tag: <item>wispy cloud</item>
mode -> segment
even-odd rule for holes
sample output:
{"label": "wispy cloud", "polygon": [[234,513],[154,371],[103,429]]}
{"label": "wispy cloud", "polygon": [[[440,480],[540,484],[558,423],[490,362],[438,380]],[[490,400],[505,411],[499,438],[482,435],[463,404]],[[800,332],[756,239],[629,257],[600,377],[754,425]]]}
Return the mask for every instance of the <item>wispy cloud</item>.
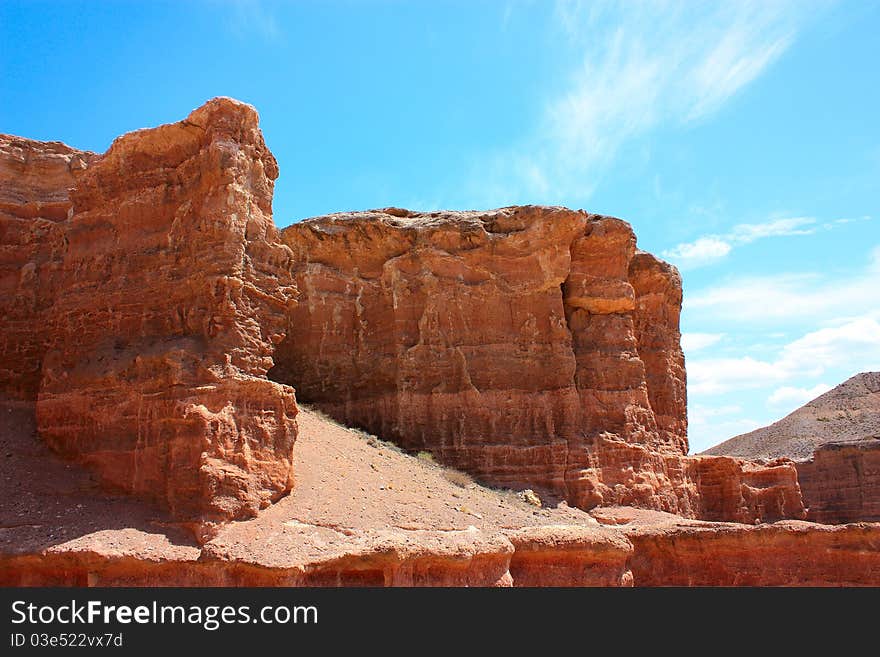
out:
{"label": "wispy cloud", "polygon": [[[820,376],[832,369],[843,369],[852,373],[880,369],[880,323],[876,317],[866,316],[847,320],[842,323],[810,332],[782,347],[773,359],[763,360],[748,356],[736,358],[711,358],[691,361],[688,365],[688,392],[698,395],[712,395],[782,384],[797,379]],[[791,396],[793,388],[784,386],[775,391],[768,401],[773,404]],[[811,394],[816,389],[810,389],[803,394]]]}
{"label": "wispy cloud", "polygon": [[831,389],[827,384],[821,383],[810,388],[806,388],[790,386],[783,386],[775,390],[768,399],[768,403],[772,406],[782,406],[791,408],[792,410],[812,400]]}
{"label": "wispy cloud", "polygon": [[666,2],[583,2],[572,0],[557,2],[555,14],[558,28],[577,54],[577,64],[568,75],[568,84],[560,94],[549,99],[534,131],[519,144],[480,163],[475,179],[493,203],[539,198],[544,201],[588,198],[599,178],[626,142],[664,123],[683,124],[708,117],[759,76],[787,50],[812,7],[803,2],[773,2],[749,0],[730,3]]}
{"label": "wispy cloud", "polygon": [[[815,218],[808,217],[794,217],[790,218],[780,218],[757,224],[739,224],[727,233],[703,236],[694,241],[678,244],[675,248],[664,250],[661,254],[683,268],[692,268],[720,260],[729,254],[734,247],[751,243],[764,238],[797,235],[808,235],[816,232],[819,227]],[[825,223],[826,230],[834,225]]]}
{"label": "wispy cloud", "polygon": [[231,33],[239,38],[246,39],[257,37],[267,41],[276,41],[281,38],[282,32],[275,16],[269,5],[261,0],[216,0],[218,6],[227,10],[226,24]]}
{"label": "wispy cloud", "polygon": [[760,324],[795,321],[801,319],[825,320],[830,317],[845,317],[880,313],[877,301],[877,291],[880,287],[880,245],[870,252],[867,266],[862,270],[846,276],[830,277],[817,272],[807,273],[786,273],[769,276],[739,277],[701,291],[690,293],[685,300],[687,311],[694,317],[728,321],[745,321]]}
{"label": "wispy cloud", "polygon": [[693,352],[713,346],[723,339],[725,334],[721,333],[710,333],[691,332],[682,334],[681,343],[683,350],[687,353]]}

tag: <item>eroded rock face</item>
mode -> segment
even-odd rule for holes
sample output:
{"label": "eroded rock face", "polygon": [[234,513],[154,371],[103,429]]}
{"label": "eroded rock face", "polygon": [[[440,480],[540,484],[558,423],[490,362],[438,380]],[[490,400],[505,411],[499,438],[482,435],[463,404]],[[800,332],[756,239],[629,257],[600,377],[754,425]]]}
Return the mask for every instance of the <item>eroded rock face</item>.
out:
{"label": "eroded rock face", "polygon": [[682,453],[688,453],[687,430],[687,397],[684,355],[681,347],[680,318],[682,303],[682,283],[680,274],[675,267],[644,251],[637,251],[630,262],[628,276],[635,293],[634,327],[639,357],[644,362],[649,400],[659,432],[666,443],[675,444]]}
{"label": "eroded rock face", "polygon": [[45,350],[46,332],[38,319],[53,302],[61,256],[64,246],[63,227],[71,210],[69,190],[74,184],[74,173],[84,168],[95,157],[94,153],[79,151],[58,142],[39,142],[0,134],[0,314],[3,318],[3,327],[0,331],[0,394],[24,401],[34,399],[39,385],[41,364]]}
{"label": "eroded rock face", "polygon": [[873,524],[830,526],[794,521],[784,521],[748,528],[738,524],[713,527],[646,528],[627,534],[634,545],[634,556],[631,564],[634,580],[642,586],[877,586],[880,569],[880,526]]}
{"label": "eroded rock face", "polygon": [[[563,208],[526,206],[489,211],[416,213],[398,209],[334,215],[307,220],[283,230],[282,239],[294,251],[294,277],[302,297],[288,317],[287,338],[279,346],[272,378],[296,386],[300,396],[346,424],[361,426],[414,450],[428,450],[441,460],[497,486],[543,489],[585,509],[608,504],[629,504],[696,516],[702,514],[746,521],[803,515],[793,466],[779,463],[766,477],[754,474],[762,468],[737,460],[687,459],[685,373],[678,326],[682,285],[676,269],[637,249],[631,226],[621,220]],[[713,480],[712,471],[733,475],[729,486],[721,487]]]}
{"label": "eroded rock face", "polygon": [[805,505],[808,509],[807,518],[816,522],[836,524],[863,521],[880,522],[880,438],[846,443],[829,443],[818,448],[810,460],[797,462],[796,467]]}
{"label": "eroded rock face", "polygon": [[[101,475],[103,481],[169,506],[175,515],[209,533],[217,521],[253,515],[291,487],[296,410],[293,389],[266,379],[295,291],[289,273],[290,249],[280,244],[270,213],[277,164],[263,142],[254,108],[229,99],[213,99],[182,122],[127,134],[100,157],[29,142],[30,153],[54,148],[54,168],[63,170],[51,186],[39,172],[46,166],[38,156],[23,168],[38,167],[26,175],[16,173],[15,183],[27,189],[33,178],[50,187],[63,184],[65,193],[37,187],[19,194],[22,226],[3,238],[22,259],[16,302],[31,293],[38,300],[28,306],[20,304],[33,332],[11,335],[4,350],[32,343],[3,383],[22,396],[35,395],[38,434],[57,451],[85,462]],[[20,234],[38,234],[35,255],[20,248]],[[16,382],[18,369],[31,374],[40,363],[39,375]],[[38,214],[50,212],[54,225]]]}

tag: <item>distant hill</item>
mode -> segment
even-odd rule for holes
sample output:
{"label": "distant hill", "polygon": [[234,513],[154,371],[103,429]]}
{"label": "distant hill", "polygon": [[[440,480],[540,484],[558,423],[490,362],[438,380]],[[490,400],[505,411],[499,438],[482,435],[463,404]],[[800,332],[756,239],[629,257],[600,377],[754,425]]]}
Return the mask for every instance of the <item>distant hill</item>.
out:
{"label": "distant hill", "polygon": [[809,459],[817,447],[825,444],[858,441],[880,436],[880,372],[866,372],[856,375],[801,407],[782,419],[768,426],[734,437],[707,450],[702,454],[736,456],[750,459],[785,457],[796,459]]}

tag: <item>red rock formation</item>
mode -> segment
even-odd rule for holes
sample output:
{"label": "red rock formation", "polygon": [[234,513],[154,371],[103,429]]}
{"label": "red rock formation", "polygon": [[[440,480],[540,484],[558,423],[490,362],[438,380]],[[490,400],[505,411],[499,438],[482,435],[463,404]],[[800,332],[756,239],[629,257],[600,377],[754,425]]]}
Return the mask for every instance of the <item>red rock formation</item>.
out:
{"label": "red rock formation", "polygon": [[[675,268],[635,249],[635,235],[625,221],[559,208],[526,206],[489,211],[417,213],[396,209],[313,218],[285,229],[281,236],[294,252],[294,275],[302,296],[288,319],[288,338],[279,345],[273,378],[295,386],[300,396],[341,421],[393,439],[411,450],[430,450],[437,458],[499,487],[539,488],[586,509],[605,504],[630,504],[680,513],[749,521],[802,516],[793,465],[776,465],[761,476],[760,469],[737,460],[687,459],[685,375],[678,325],[682,284]],[[719,486],[711,473],[723,471],[731,477],[730,486]]]}
{"label": "red rock formation", "polygon": [[522,587],[553,586],[590,586],[631,587],[634,583],[629,564],[632,556],[632,545],[621,533],[610,531],[598,531],[594,528],[579,526],[545,527],[521,529],[508,535],[515,549],[510,559],[509,570],[513,586]]}
{"label": "red rock formation", "polygon": [[635,552],[630,564],[636,586],[877,586],[880,582],[880,524],[862,524],[831,526],[789,520],[752,527],[734,524],[720,525],[716,524],[642,527],[627,533]]}
{"label": "red rock formation", "polygon": [[730,439],[708,450],[706,454],[728,454],[739,457],[759,459],[782,457],[794,459],[808,519],[825,523],[840,523],[880,520],[880,372],[864,372],[854,376],[772,424]]}
{"label": "red rock formation", "polygon": [[644,251],[637,251],[630,262],[628,276],[635,293],[634,327],[639,357],[644,362],[649,401],[655,417],[658,431],[666,442],[674,445],[683,453],[688,453],[686,374],[679,327],[682,302],[682,283],[680,275],[675,267]]}
{"label": "red rock formation", "polygon": [[[65,193],[28,188],[46,166],[37,156],[25,162],[26,175],[16,174],[23,227],[3,237],[19,258],[23,295],[36,292],[38,300],[21,310],[21,330],[4,343],[4,350],[24,354],[3,385],[33,395],[33,380],[14,384],[19,372],[31,372],[41,363],[36,409],[39,435],[58,451],[89,464],[110,484],[166,504],[178,518],[194,522],[207,532],[220,520],[251,515],[290,489],[296,407],[292,389],[265,379],[294,291],[289,277],[290,251],[278,242],[271,216],[271,198],[278,167],[263,140],[254,108],[228,99],[214,99],[181,122],[119,137],[104,155],[93,157],[31,142],[23,149],[38,153],[51,150],[67,169],[78,169],[68,202],[69,175],[58,175],[55,182],[40,178],[47,186],[63,184]],[[35,255],[18,247],[27,231],[46,233]],[[45,220],[33,217],[41,206],[57,223],[44,230]],[[52,281],[32,278],[44,270]],[[15,201],[15,188],[5,196]]]}
{"label": "red rock formation", "polygon": [[880,522],[880,439],[846,443],[830,443],[816,449],[811,460],[796,463],[799,481],[809,520],[822,523],[846,523],[862,521]]}
{"label": "red rock formation", "polygon": [[54,289],[63,245],[63,226],[71,209],[69,190],[74,184],[73,173],[85,167],[95,154],[70,148],[58,142],[39,142],[0,134],[0,314],[4,318],[0,333],[0,393],[21,400],[34,400],[38,388],[46,335],[39,319],[54,300]]}

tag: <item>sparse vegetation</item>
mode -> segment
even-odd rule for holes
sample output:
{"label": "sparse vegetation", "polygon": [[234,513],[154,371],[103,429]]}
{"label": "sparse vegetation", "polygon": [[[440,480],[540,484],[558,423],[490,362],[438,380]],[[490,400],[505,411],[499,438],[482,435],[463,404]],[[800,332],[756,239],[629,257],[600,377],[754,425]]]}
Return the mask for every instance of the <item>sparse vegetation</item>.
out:
{"label": "sparse vegetation", "polygon": [[525,502],[530,505],[538,507],[542,507],[542,502],[539,496],[531,489],[526,489],[519,492],[518,496]]}
{"label": "sparse vegetation", "polygon": [[403,453],[403,450],[394,443],[380,439],[375,435],[364,429],[356,426],[349,426],[335,419],[317,408],[309,404],[305,404],[300,402],[299,407],[315,415],[322,420],[326,422],[347,430],[359,436],[367,442],[371,447],[378,448],[382,447],[393,450],[399,453]]}
{"label": "sparse vegetation", "polygon": [[466,473],[452,468],[444,468],[442,474],[443,477],[449,482],[462,488],[469,488],[476,485],[476,483],[472,477]]}
{"label": "sparse vegetation", "polygon": [[420,451],[415,455],[420,461],[434,465],[436,465],[436,461],[432,453],[428,451]]}

